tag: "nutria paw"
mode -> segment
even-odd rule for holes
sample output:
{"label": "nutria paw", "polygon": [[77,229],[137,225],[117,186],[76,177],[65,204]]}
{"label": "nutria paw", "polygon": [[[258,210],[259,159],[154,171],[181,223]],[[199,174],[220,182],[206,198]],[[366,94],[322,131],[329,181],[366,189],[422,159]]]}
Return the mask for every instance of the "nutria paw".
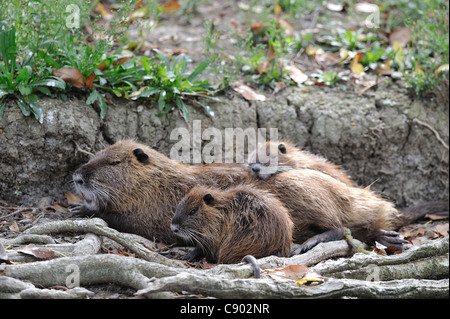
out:
{"label": "nutria paw", "polygon": [[72,213],[72,217],[79,218],[87,216],[89,216],[91,217],[95,215],[95,213],[88,210],[86,208],[83,203],[72,203],[68,205],[68,208],[71,213]]}
{"label": "nutria paw", "polygon": [[387,247],[394,246],[396,251],[402,251],[402,244],[407,242],[398,232],[392,231],[388,231],[381,229],[377,229],[375,232],[375,240],[381,244]]}

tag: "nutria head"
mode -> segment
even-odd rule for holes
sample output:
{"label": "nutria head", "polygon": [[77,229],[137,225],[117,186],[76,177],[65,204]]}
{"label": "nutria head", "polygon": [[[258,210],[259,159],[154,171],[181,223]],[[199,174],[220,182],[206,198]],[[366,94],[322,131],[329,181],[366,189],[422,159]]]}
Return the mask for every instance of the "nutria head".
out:
{"label": "nutria head", "polygon": [[225,208],[226,210],[225,197],[219,191],[204,187],[196,187],[189,192],[181,201],[178,206],[170,226],[175,235],[181,238],[188,243],[211,250],[210,242],[218,240],[218,236],[223,230],[223,222],[226,217]]}
{"label": "nutria head", "polygon": [[292,148],[288,142],[273,142],[269,141],[258,145],[256,149],[249,157],[249,164],[248,166],[252,176],[262,179],[267,179],[279,173],[287,171],[293,169],[286,160],[285,154],[287,154],[288,150]]}
{"label": "nutria head", "polygon": [[157,187],[160,181],[158,177],[162,175],[166,168],[161,163],[167,163],[167,159],[161,154],[146,146],[130,140],[125,140],[116,143],[95,155],[90,161],[76,170],[73,175],[73,179],[76,189],[84,199],[86,208],[93,211],[105,210],[120,211],[126,210],[129,206],[151,195],[149,187]]}

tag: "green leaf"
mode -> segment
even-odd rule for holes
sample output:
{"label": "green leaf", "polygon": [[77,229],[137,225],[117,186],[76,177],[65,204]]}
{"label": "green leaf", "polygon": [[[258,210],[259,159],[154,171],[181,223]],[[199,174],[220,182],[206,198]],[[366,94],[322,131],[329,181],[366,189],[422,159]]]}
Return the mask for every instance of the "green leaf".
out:
{"label": "green leaf", "polygon": [[161,112],[162,112],[165,106],[165,101],[166,91],[164,90],[163,89],[160,93],[158,100],[158,107]]}
{"label": "green leaf", "polygon": [[61,79],[57,77],[52,76],[48,78],[47,78],[31,83],[30,86],[43,86],[54,87],[65,90],[64,89],[66,88],[66,83]]}
{"label": "green leaf", "polygon": [[0,90],[0,100],[5,96],[9,93],[8,92],[1,89]]}
{"label": "green leaf", "polygon": [[100,109],[100,115],[102,119],[105,117],[107,109],[107,106],[105,102],[104,98],[98,91],[94,89],[91,93],[86,101],[87,104],[92,104],[96,101],[98,102]]}
{"label": "green leaf", "polygon": [[182,112],[184,118],[186,122],[188,122],[190,118],[190,115],[189,110],[184,103],[181,98],[177,96],[176,98],[176,102],[177,106]]}
{"label": "green leaf", "polygon": [[169,69],[169,65],[168,61],[164,55],[161,51],[157,49],[153,49],[157,54],[161,62],[161,63],[164,67],[164,68],[168,70]]}
{"label": "green leaf", "polygon": [[194,79],[197,75],[205,70],[211,62],[211,58],[210,58],[201,62],[195,70],[189,75],[188,80],[190,81],[194,80]]}
{"label": "green leaf", "polygon": [[[23,80],[29,80],[30,76],[31,78],[32,71],[31,67],[28,65],[24,67],[23,67],[20,71],[15,79],[15,82],[18,83],[22,82]],[[28,81],[24,81],[26,82]]]}
{"label": "green leaf", "polygon": [[19,91],[22,95],[26,96],[32,93],[32,88],[28,86],[26,86],[21,83],[20,83],[18,87]]}
{"label": "green leaf", "polygon": [[4,101],[4,99],[0,97],[0,119],[1,121],[4,111],[4,110],[6,106],[6,101]]}
{"label": "green leaf", "polygon": [[32,113],[36,116],[35,117],[39,122],[41,125],[43,122],[43,113],[42,108],[38,104],[34,102],[28,101],[29,104],[31,108]]}
{"label": "green leaf", "polygon": [[17,104],[22,112],[24,116],[29,116],[31,114],[31,110],[29,105],[25,101],[18,97],[17,98]]}

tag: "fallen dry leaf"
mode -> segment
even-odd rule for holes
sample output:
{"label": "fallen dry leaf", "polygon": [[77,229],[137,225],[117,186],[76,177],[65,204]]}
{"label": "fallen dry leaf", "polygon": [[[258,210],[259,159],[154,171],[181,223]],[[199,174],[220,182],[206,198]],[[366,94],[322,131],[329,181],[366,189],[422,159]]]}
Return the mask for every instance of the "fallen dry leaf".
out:
{"label": "fallen dry leaf", "polygon": [[358,75],[360,75],[364,73],[364,69],[363,65],[358,62],[363,58],[363,54],[364,53],[360,52],[356,54],[351,63],[350,68],[352,73]]}
{"label": "fallen dry leaf", "polygon": [[74,86],[78,88],[81,88],[85,86],[85,84],[83,76],[80,72],[80,71],[74,68],[67,68],[63,67],[58,69],[53,69],[53,75],[58,77],[65,81],[70,83]]}
{"label": "fallen dry leaf", "polygon": [[379,9],[377,5],[371,3],[365,2],[359,2],[361,3],[356,3],[354,7],[355,10],[364,13],[372,13],[378,11],[379,11]]}
{"label": "fallen dry leaf", "polygon": [[179,10],[181,7],[181,6],[178,1],[169,1],[169,2],[162,5],[162,9],[164,13],[168,14],[172,14]]}
{"label": "fallen dry leaf", "polygon": [[276,276],[289,279],[296,280],[303,278],[309,269],[307,266],[301,265],[291,265],[284,268],[279,268],[272,270],[267,269],[266,272],[270,275]]}
{"label": "fallen dry leaf", "polygon": [[289,75],[293,81],[294,81],[298,84],[301,84],[307,81],[308,77],[305,73],[298,68],[292,63],[290,64],[292,65],[286,65],[285,68],[289,73]]}
{"label": "fallen dry leaf", "polygon": [[64,194],[66,197],[68,204],[75,203],[81,203],[84,201],[76,195],[72,193],[69,193],[65,192]]}
{"label": "fallen dry leaf", "polygon": [[437,237],[446,236],[447,236],[449,232],[449,223],[445,223],[443,224],[439,224],[435,226],[434,225],[433,232],[435,233],[439,236]]}
{"label": "fallen dry leaf", "polygon": [[246,85],[241,82],[237,82],[239,83],[236,83],[232,86],[233,90],[239,93],[240,94],[247,100],[265,101],[267,99],[264,95],[257,93],[252,89]]}
{"label": "fallen dry leaf", "polygon": [[322,276],[316,272],[312,271],[308,272],[307,272],[304,277],[296,281],[298,285],[304,285],[319,284],[324,282],[324,280]]}
{"label": "fallen dry leaf", "polygon": [[39,259],[48,259],[54,256],[54,251],[46,249],[43,249],[39,248],[32,244],[29,244],[23,248],[18,250],[18,252],[29,255],[33,256]]}
{"label": "fallen dry leaf", "polygon": [[283,19],[280,18],[278,22],[281,29],[284,29],[285,35],[288,37],[292,37],[294,34],[294,27],[288,22]]}
{"label": "fallen dry leaf", "polygon": [[389,42],[391,46],[397,41],[402,47],[406,47],[406,46],[409,42],[410,41],[411,33],[410,29],[407,27],[403,27],[392,32],[389,36]]}

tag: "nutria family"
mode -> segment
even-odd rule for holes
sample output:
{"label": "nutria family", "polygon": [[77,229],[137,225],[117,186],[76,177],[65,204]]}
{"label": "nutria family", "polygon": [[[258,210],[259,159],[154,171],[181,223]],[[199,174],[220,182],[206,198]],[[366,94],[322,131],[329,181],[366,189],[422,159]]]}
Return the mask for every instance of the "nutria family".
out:
{"label": "nutria family", "polygon": [[[355,238],[368,242],[375,240],[383,243],[398,245],[400,241],[398,234],[384,231],[394,229],[404,224],[409,217],[395,209],[391,203],[382,199],[368,189],[352,187],[318,170],[306,169],[291,170],[277,174],[269,179],[263,180],[251,176],[247,167],[239,165],[227,165],[191,166],[176,162],[149,147],[129,140],[120,141],[100,152],[87,163],[75,171],[73,178],[77,190],[85,200],[82,204],[72,204],[71,209],[75,216],[94,215],[104,219],[110,226],[119,230],[138,234],[151,239],[155,239],[168,243],[180,242],[180,237],[173,234],[169,226],[179,203],[192,188],[199,186],[215,187],[224,190],[235,185],[254,183],[257,188],[273,193],[290,213],[294,226],[293,239],[300,244],[312,237],[316,236],[305,244],[305,250],[313,246],[318,242],[333,239],[340,236],[342,227],[349,227]],[[418,217],[428,212],[421,211],[410,216]]]}
{"label": "nutria family", "polygon": [[[252,175],[261,179],[267,179],[277,174],[294,169],[311,169],[319,171],[335,178],[349,186],[354,186],[354,184],[341,168],[322,157],[300,149],[287,140],[279,140],[276,142],[272,141],[268,141],[265,143],[259,144],[255,151],[249,155],[249,167]],[[266,153],[270,157],[277,157],[276,163],[277,163],[276,167],[268,167],[272,164],[271,158],[267,158],[263,163],[260,159],[260,155]],[[272,168],[272,170],[268,170],[268,168]]]}
{"label": "nutria family", "polygon": [[293,225],[288,212],[277,198],[268,192],[249,185],[241,185],[223,190],[201,186],[193,189],[181,200],[171,224],[171,230],[184,241],[192,244],[197,247],[187,258],[191,259],[205,256],[208,261],[218,263],[233,263],[241,261],[245,255],[251,255],[257,258],[270,255],[285,256],[289,254],[292,242],[292,229]]}

